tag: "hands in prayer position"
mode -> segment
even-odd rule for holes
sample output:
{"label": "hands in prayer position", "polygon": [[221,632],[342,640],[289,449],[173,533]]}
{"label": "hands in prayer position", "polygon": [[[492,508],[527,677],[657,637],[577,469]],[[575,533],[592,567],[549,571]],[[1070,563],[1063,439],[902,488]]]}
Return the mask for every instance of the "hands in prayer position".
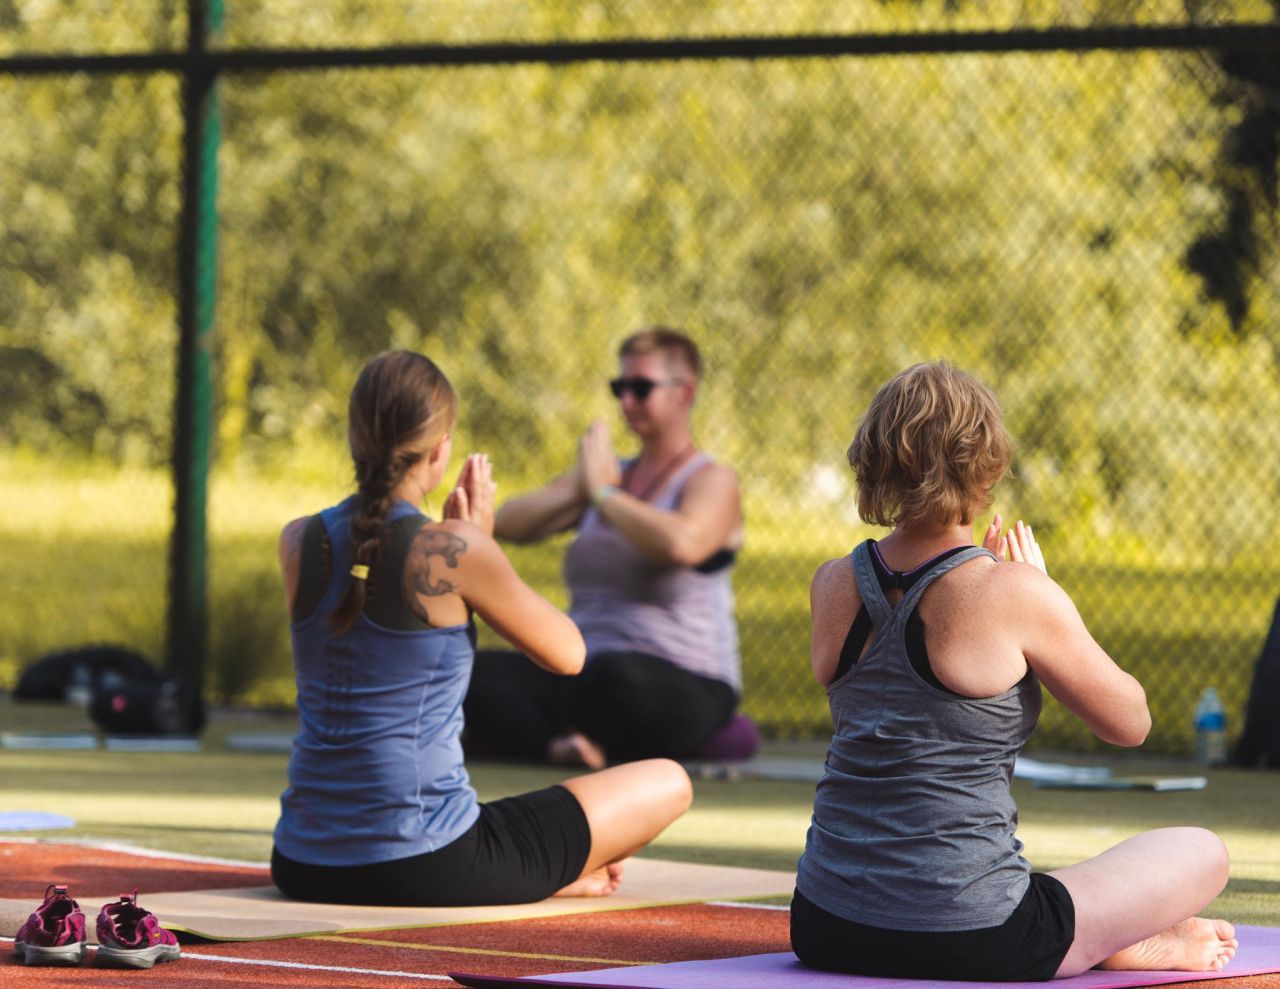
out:
{"label": "hands in prayer position", "polygon": [[1006,532],[1002,533],[1003,520],[1000,514],[996,513],[983,537],[982,546],[1007,562],[1024,562],[1032,565],[1047,574],[1047,569],[1041,549],[1034,536],[1031,526],[1020,520]]}
{"label": "hands in prayer position", "polygon": [[497,486],[492,477],[492,465],[487,454],[469,454],[465,461],[455,485],[445,500],[442,513],[443,518],[472,522],[491,536],[494,531],[495,499]]}

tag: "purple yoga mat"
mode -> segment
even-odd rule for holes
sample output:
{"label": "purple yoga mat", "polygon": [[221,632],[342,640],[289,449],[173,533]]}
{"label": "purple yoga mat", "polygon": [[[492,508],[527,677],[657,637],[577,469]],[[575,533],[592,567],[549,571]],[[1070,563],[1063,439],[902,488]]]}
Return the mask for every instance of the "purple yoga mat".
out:
{"label": "purple yoga mat", "polygon": [[1068,979],[1055,980],[1051,983],[1035,982],[980,983],[976,982],[911,980],[851,976],[805,970],[790,952],[720,959],[515,978],[500,978],[449,973],[459,983],[479,989],[501,989],[505,987],[572,987],[576,989],[805,989],[970,989],[987,984],[1005,989],[1087,989],[1117,989],[1280,972],[1280,928],[1240,926],[1236,928],[1240,945],[1235,959],[1222,971],[1197,973],[1181,972],[1111,972],[1093,971]]}

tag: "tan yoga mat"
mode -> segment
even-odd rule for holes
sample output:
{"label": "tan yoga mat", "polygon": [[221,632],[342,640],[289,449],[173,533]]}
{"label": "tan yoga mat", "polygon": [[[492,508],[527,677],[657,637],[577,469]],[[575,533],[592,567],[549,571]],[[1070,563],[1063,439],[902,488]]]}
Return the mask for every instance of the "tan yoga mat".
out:
{"label": "tan yoga mat", "polygon": [[[611,897],[552,898],[536,903],[505,906],[432,908],[372,907],[304,903],[286,900],[272,885],[188,892],[140,894],[141,903],[155,914],[165,927],[211,939],[231,941],[274,939],[344,931],[361,931],[512,920],[686,903],[790,895],[794,888],[794,873],[632,858],[625,863],[623,883]],[[34,905],[25,901],[0,899],[0,929],[10,936],[26,918]]]}

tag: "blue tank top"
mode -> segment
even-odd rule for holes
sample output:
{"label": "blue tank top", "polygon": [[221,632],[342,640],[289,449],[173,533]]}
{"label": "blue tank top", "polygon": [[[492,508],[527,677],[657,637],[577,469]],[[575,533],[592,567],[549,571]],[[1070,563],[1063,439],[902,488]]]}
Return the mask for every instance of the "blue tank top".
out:
{"label": "blue tank top", "polygon": [[1015,757],[1035,726],[1041,707],[1040,683],[1031,669],[1018,684],[995,696],[971,699],[930,685],[910,664],[905,637],[906,623],[930,583],[973,558],[993,555],[976,546],[934,563],[893,606],[882,591],[865,542],[851,555],[854,577],[875,629],[871,645],[850,670],[827,686],[834,731],[797,875],[798,892],[822,909],[851,922],[900,931],[964,931],[996,926],[1008,919],[1028,888],[1030,870],[1015,834],[1018,814],[1009,788]]}
{"label": "blue tank top", "polygon": [[[294,741],[274,841],[281,854],[305,864],[328,866],[366,865],[435,851],[460,837],[478,819],[478,802],[464,767],[460,738],[463,723],[462,704],[469,682],[475,651],[466,625],[410,631],[387,629],[362,615],[346,634],[331,636],[327,620],[345,588],[353,558],[348,526],[354,509],[354,497],[320,514],[331,547],[332,575],[320,605],[313,614],[291,625],[300,729]],[[395,503],[387,517],[391,524],[418,511],[406,502]],[[391,577],[399,587],[400,573]]]}

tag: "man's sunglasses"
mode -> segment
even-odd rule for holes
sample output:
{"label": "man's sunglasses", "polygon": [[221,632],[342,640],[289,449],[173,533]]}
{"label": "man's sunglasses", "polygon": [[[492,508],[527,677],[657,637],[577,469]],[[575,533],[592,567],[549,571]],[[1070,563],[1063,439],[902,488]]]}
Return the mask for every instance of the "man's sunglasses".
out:
{"label": "man's sunglasses", "polygon": [[637,401],[645,401],[655,387],[666,385],[673,385],[682,383],[682,378],[658,380],[642,377],[620,377],[610,380],[609,386],[612,393],[615,398],[621,399],[626,392],[630,391]]}

